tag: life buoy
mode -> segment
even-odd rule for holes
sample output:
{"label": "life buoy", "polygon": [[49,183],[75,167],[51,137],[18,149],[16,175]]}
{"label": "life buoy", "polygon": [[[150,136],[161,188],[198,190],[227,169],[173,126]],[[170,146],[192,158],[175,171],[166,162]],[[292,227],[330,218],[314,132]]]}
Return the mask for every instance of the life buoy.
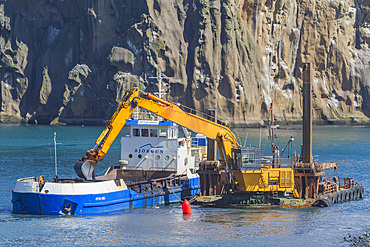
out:
{"label": "life buoy", "polygon": [[184,161],[184,164],[187,165],[188,161],[188,160],[187,156]]}

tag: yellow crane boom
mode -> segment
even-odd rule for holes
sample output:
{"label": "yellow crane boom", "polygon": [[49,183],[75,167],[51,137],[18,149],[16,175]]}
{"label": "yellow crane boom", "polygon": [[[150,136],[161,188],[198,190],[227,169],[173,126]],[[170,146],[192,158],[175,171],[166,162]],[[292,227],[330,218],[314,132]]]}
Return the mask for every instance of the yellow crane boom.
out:
{"label": "yellow crane boom", "polygon": [[142,92],[137,88],[135,87],[126,93],[123,99],[104,130],[96,141],[94,149],[88,151],[85,159],[92,159],[98,161],[102,161],[105,155],[121,130],[133,112],[136,107],[140,107],[166,119],[213,139],[217,141],[218,146],[222,162],[231,167],[233,157],[232,152],[233,148],[238,148],[239,146],[237,139],[231,130],[225,126],[199,116],[183,111],[178,105],[168,102],[149,93]]}

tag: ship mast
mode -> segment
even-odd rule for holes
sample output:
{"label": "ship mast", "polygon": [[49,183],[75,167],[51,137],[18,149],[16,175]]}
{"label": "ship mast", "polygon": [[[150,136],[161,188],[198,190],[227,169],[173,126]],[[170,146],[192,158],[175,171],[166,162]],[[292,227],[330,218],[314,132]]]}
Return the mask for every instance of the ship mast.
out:
{"label": "ship mast", "polygon": [[54,157],[55,163],[55,176],[57,176],[57,152],[56,148],[58,144],[62,144],[61,143],[57,143],[56,138],[56,132],[54,132],[54,139],[53,137],[54,143],[54,153],[55,159]]}
{"label": "ship mast", "polygon": [[[171,79],[171,77],[163,77],[161,71],[160,67],[158,65],[158,76],[154,77],[148,77],[152,79],[157,79],[158,85],[158,92],[154,92],[154,93],[157,97],[162,99],[165,94],[166,96],[166,93],[164,93],[164,89],[162,89],[162,79]],[[158,118],[161,122],[163,119],[162,117],[158,117]]]}
{"label": "ship mast", "polygon": [[158,67],[158,76],[154,77],[148,77],[152,79],[157,79],[158,83],[158,92],[154,92],[154,94],[158,97],[162,99],[162,97],[167,93],[164,93],[164,89],[162,89],[162,79],[171,79],[171,77],[163,77],[161,71],[160,67]]}

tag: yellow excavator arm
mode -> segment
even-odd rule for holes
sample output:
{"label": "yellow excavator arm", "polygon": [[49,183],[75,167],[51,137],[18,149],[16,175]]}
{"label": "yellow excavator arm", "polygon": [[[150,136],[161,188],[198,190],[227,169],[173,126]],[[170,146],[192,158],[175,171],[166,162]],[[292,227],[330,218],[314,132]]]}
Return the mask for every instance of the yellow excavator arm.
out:
{"label": "yellow excavator arm", "polygon": [[221,158],[225,166],[226,165],[231,166],[232,160],[232,149],[239,147],[236,137],[231,130],[227,127],[199,116],[183,111],[178,105],[168,102],[149,93],[141,92],[136,86],[126,93],[123,99],[104,130],[96,141],[94,149],[87,151],[87,155],[83,157],[83,161],[87,160],[102,161],[105,155],[136,107],[141,107],[157,115],[208,137],[216,140],[217,142]]}

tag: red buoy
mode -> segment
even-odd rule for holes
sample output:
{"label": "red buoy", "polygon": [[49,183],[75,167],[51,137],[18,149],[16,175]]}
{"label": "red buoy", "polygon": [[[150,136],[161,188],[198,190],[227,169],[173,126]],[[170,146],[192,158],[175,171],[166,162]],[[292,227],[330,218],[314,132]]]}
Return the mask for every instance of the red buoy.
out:
{"label": "red buoy", "polygon": [[183,215],[184,214],[189,214],[189,215],[191,214],[191,210],[190,203],[186,200],[184,200],[182,204]]}

